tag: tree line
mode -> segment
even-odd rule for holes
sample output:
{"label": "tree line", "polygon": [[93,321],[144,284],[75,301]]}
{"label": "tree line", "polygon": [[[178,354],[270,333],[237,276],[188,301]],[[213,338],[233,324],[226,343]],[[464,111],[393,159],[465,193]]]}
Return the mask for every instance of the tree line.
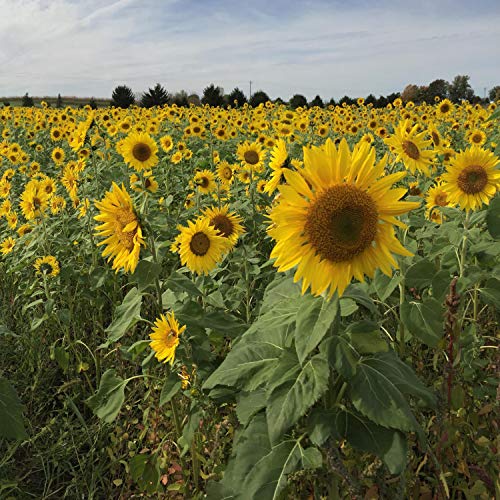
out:
{"label": "tree line", "polygon": [[[189,94],[183,90],[171,95],[159,82],[139,96],[135,95],[131,88],[126,85],[119,85],[113,91],[109,105],[126,109],[134,104],[147,108],[169,104],[175,104],[183,107],[191,105],[205,105],[227,107],[240,107],[247,103],[253,107],[270,102],[287,104],[294,109],[301,107],[324,107],[331,105],[355,104],[358,100],[347,95],[336,101],[333,97],[325,102],[318,94],[309,102],[303,94],[294,94],[287,103],[279,97],[273,100],[262,90],[255,91],[248,99],[242,90],[236,87],[229,94],[225,94],[222,88],[212,83],[205,88],[201,97],[197,93]],[[458,75],[450,82],[439,78],[426,85],[408,84],[401,93],[395,92],[386,96],[370,94],[364,98],[364,104],[381,109],[400,97],[404,103],[411,101],[417,104],[434,102],[436,98],[443,99],[449,99],[456,104],[466,100],[472,103],[486,104],[492,101],[500,100],[500,84],[489,90],[488,97],[482,98],[476,95],[470,84],[468,75]],[[22,99],[22,106],[29,107],[34,105],[33,99],[27,92]],[[54,106],[59,108],[65,105],[60,93]],[[94,109],[98,107],[96,100],[92,97],[87,104]],[[5,100],[3,105],[10,105]]]}

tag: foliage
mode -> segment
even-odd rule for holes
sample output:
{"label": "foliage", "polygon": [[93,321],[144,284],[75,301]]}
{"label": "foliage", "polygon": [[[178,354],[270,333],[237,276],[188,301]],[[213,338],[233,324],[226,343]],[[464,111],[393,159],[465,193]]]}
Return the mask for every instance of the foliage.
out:
{"label": "foliage", "polygon": [[158,83],[152,88],[149,88],[148,91],[142,94],[140,103],[142,107],[147,108],[158,106],[164,106],[169,102],[171,98],[170,94],[166,91],[164,87]]}
{"label": "foliage", "polygon": [[224,93],[222,88],[214,85],[215,84],[211,84],[205,88],[203,92],[203,96],[201,100],[202,104],[207,104],[211,106],[222,106],[224,103]]}
{"label": "foliage", "polygon": [[135,97],[132,90],[128,87],[124,85],[120,85],[113,90],[112,97],[111,105],[117,107],[125,109],[135,104]]}

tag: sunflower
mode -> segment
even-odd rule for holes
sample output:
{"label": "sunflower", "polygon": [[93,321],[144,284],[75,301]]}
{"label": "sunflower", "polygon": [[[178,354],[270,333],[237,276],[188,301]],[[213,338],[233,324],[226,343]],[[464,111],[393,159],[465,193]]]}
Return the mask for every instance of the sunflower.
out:
{"label": "sunflower", "polygon": [[255,171],[259,171],[262,169],[266,155],[260,143],[256,142],[251,143],[247,141],[239,145],[237,149],[237,155],[241,162],[243,167],[247,169],[251,169]]}
{"label": "sunflower", "polygon": [[424,149],[431,144],[431,140],[427,140],[424,138],[427,134],[426,130],[418,134],[418,124],[413,125],[409,120],[404,120],[396,127],[392,136],[387,138],[384,142],[391,147],[391,149],[396,155],[396,161],[402,161],[407,168],[414,174],[417,169],[429,176],[429,167],[435,154],[433,150]]}
{"label": "sunflower", "polygon": [[439,131],[435,125],[431,123],[428,128],[428,134],[430,137],[433,145],[436,149],[440,149],[444,146],[442,137],[441,136],[439,132]]}
{"label": "sunflower", "polygon": [[467,137],[468,142],[472,145],[481,146],[485,143],[487,138],[485,133],[482,130],[478,129],[473,129],[468,132]]}
{"label": "sunflower", "polygon": [[451,114],[454,110],[454,106],[450,100],[448,99],[443,99],[445,100],[441,101],[437,107],[438,115],[442,117],[445,117]]}
{"label": "sunflower", "polygon": [[61,165],[64,161],[65,157],[65,153],[63,149],[58,147],[52,151],[52,155],[51,156],[53,160],[56,165]]}
{"label": "sunflower", "polygon": [[245,231],[241,223],[242,222],[242,218],[236,214],[229,212],[229,206],[226,205],[220,208],[214,207],[207,208],[203,212],[203,216],[209,220],[209,224],[216,229],[219,235],[228,239],[232,246],[235,245],[240,235]]}
{"label": "sunflower", "polygon": [[124,159],[124,161],[137,171],[149,170],[157,164],[158,160],[157,153],[158,149],[154,140],[146,133],[131,132],[120,145],[120,152]]}
{"label": "sunflower", "polygon": [[441,207],[449,205],[448,198],[448,193],[444,190],[442,182],[438,182],[436,185],[430,188],[426,196],[426,217],[430,220],[439,224],[443,223],[442,222],[442,215],[440,211],[435,209],[435,207]]}
{"label": "sunflower", "polygon": [[411,255],[395,237],[393,225],[405,226],[394,217],[419,206],[419,203],[403,202],[398,200],[405,194],[406,189],[389,189],[394,184],[405,176],[404,172],[393,173],[377,179],[383,175],[387,157],[375,164],[375,149],[365,142],[360,142],[351,153],[345,139],[341,141],[338,150],[329,138],[324,147],[304,148],[304,167],[300,173],[289,170],[285,171],[286,184],[278,187],[281,195],[270,215],[272,226],[267,230],[276,243],[271,255],[275,260],[274,264],[281,273],[297,266],[294,281],[302,280],[302,294],[310,287],[313,295],[320,295],[329,288],[329,298],[337,291],[341,296],[353,277],[363,282],[365,274],[372,277],[378,267],[388,276],[392,275],[391,267],[397,267],[397,263],[392,254]]}
{"label": "sunflower", "polygon": [[23,214],[26,220],[31,220],[43,215],[48,206],[48,200],[49,198],[45,191],[41,189],[37,181],[31,181],[26,186],[24,191],[21,196],[20,206]]}
{"label": "sunflower", "polygon": [[200,218],[195,223],[188,221],[188,227],[180,227],[181,234],[179,240],[179,253],[182,265],[186,266],[193,272],[200,274],[208,274],[216,266],[230,246],[230,242],[225,238],[220,236],[216,228],[210,225],[210,220],[206,218]]}
{"label": "sunflower", "polygon": [[34,264],[34,267],[39,275],[44,275],[48,276],[53,277],[57,276],[60,272],[60,268],[59,263],[54,256],[49,255],[44,257],[37,258]]}
{"label": "sunflower", "polygon": [[95,206],[101,212],[93,218],[103,223],[96,228],[97,236],[106,238],[98,245],[107,245],[102,254],[104,258],[109,255],[108,260],[114,259],[112,268],[117,272],[121,267],[127,272],[133,273],[138,263],[141,246],[145,246],[141,228],[130,196],[122,184],[121,188],[113,182],[111,191],[106,192],[104,199],[99,202],[95,202]]}
{"label": "sunflower", "polygon": [[269,164],[272,171],[271,177],[267,183],[265,191],[271,194],[274,192],[280,183],[285,169],[290,168],[290,159],[287,150],[285,141],[283,139],[279,139],[276,144],[271,153],[271,160]]}
{"label": "sunflower", "polygon": [[193,180],[195,185],[197,186],[199,192],[207,194],[215,190],[217,186],[215,182],[215,176],[211,171],[207,170],[203,170],[196,173]]}
{"label": "sunflower", "polygon": [[451,161],[446,173],[441,177],[445,183],[444,188],[448,195],[450,205],[458,204],[462,209],[469,210],[475,210],[480,208],[483,204],[489,204],[490,199],[494,197],[500,185],[500,171],[495,168],[500,161],[492,152],[483,149],[477,146],[472,146],[466,150],[457,154]]}
{"label": "sunflower", "polygon": [[219,163],[217,167],[217,176],[221,183],[228,186],[233,182],[234,178],[234,174],[232,166],[228,162],[224,160]]}
{"label": "sunflower", "polygon": [[151,340],[150,346],[155,352],[155,357],[160,361],[168,362],[172,365],[175,358],[175,352],[179,342],[179,336],[185,331],[186,327],[185,325],[181,327],[175,317],[173,312],[168,312],[166,317],[162,314],[155,321],[151,334],[149,335]]}
{"label": "sunflower", "polygon": [[0,244],[0,250],[3,255],[6,255],[12,252],[16,242],[12,237],[7,237],[7,238],[3,240]]}

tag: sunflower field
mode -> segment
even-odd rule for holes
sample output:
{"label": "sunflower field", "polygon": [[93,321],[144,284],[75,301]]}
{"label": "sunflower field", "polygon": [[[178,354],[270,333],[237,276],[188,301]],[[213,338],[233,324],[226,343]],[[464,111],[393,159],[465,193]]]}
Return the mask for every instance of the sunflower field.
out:
{"label": "sunflower field", "polygon": [[419,106],[399,100],[379,110],[359,100],[353,105],[290,109],[280,104],[228,108],[167,106],[159,108],[1,108],[0,118],[0,498],[179,498],[237,499],[442,498],[468,499],[500,497],[498,409],[498,308],[500,304],[500,116],[494,102],[487,107],[445,100]]}

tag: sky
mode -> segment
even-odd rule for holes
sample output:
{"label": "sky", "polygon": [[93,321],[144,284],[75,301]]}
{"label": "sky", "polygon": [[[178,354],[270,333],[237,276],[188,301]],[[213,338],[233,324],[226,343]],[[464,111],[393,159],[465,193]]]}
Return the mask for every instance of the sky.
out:
{"label": "sky", "polygon": [[253,92],[262,89],[272,98],[281,97],[286,100],[297,92],[311,99],[318,93],[323,99],[384,94],[402,90],[409,83],[424,85],[439,77],[451,81],[456,74],[467,74],[476,93],[483,96],[484,90],[500,84],[500,0],[381,0],[287,0],[49,0],[0,0],[0,96],[18,96],[27,92],[34,96],[74,95],[84,97],[109,97],[115,85],[126,84],[138,94],[158,82],[173,93],[182,89],[200,94],[212,82],[229,93],[236,86],[248,94],[251,80]]}

